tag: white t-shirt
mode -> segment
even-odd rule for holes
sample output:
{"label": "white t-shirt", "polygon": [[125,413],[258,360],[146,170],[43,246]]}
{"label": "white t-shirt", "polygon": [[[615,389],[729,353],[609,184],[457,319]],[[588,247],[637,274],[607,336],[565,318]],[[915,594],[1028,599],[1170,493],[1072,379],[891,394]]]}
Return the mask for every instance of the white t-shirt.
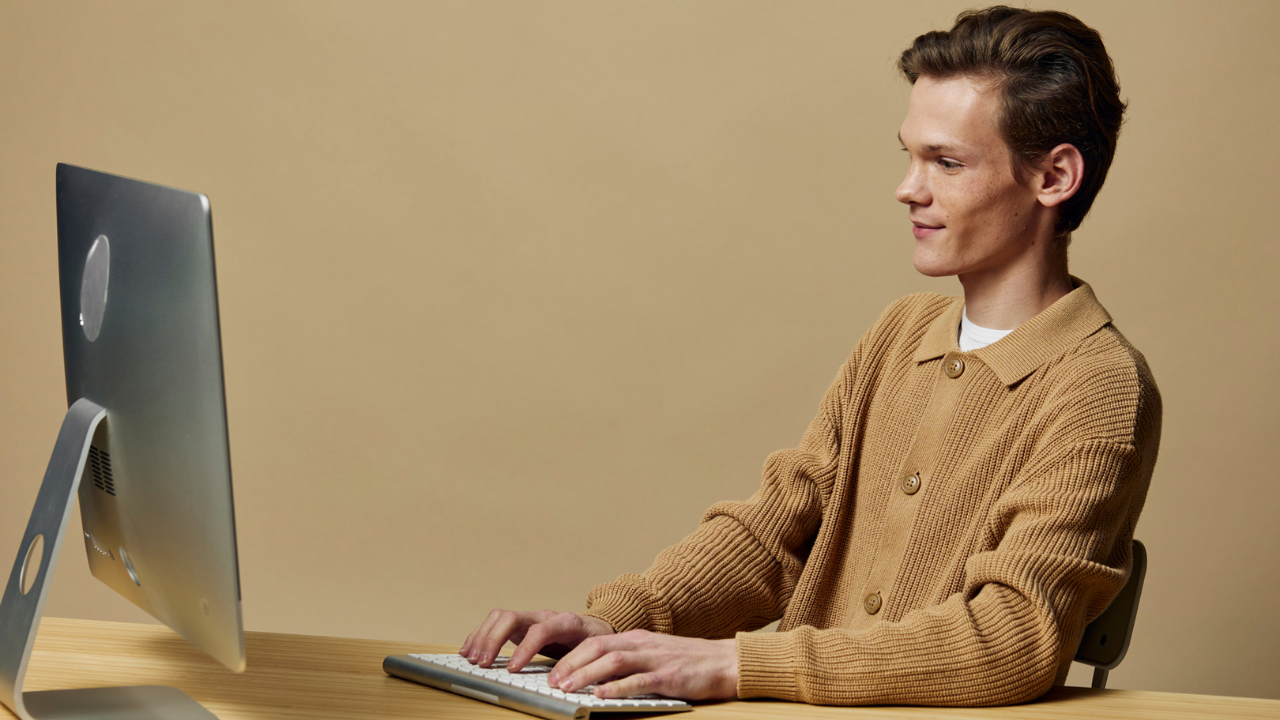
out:
{"label": "white t-shirt", "polygon": [[967,352],[987,346],[1001,339],[1013,330],[997,330],[977,326],[967,318],[967,308],[963,314],[959,332],[959,347],[962,352]]}

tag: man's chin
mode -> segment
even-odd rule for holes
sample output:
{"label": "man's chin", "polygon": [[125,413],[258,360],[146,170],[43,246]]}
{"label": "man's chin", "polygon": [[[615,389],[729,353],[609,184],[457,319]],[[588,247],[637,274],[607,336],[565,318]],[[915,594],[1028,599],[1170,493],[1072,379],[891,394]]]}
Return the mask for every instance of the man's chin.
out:
{"label": "man's chin", "polygon": [[945,277],[957,274],[957,270],[946,263],[940,261],[938,258],[930,257],[926,254],[921,252],[918,246],[917,250],[913,257],[913,266],[917,272],[928,277]]}

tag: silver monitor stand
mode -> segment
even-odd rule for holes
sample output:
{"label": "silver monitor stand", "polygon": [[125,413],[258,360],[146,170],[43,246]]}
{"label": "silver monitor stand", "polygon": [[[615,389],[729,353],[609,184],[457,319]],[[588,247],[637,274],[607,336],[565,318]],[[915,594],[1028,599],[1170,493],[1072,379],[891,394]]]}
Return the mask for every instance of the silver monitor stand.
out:
{"label": "silver monitor stand", "polygon": [[210,720],[214,715],[177,688],[158,686],[113,687],[23,692],[22,685],[52,577],[94,436],[108,412],[89,400],[80,399],[67,411],[0,605],[0,700],[23,720],[79,719],[120,720],[168,719],[173,720]]}

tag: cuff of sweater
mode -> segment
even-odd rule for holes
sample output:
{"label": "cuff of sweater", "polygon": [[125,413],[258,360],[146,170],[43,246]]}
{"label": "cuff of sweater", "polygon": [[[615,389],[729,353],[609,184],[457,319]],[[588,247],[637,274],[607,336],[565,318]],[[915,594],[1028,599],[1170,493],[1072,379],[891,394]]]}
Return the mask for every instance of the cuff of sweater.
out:
{"label": "cuff of sweater", "polygon": [[635,629],[656,630],[645,598],[639,596],[639,592],[633,588],[619,587],[620,583],[609,583],[594,589],[588,600],[588,607],[583,615],[600,619],[610,624],[616,633],[620,633]]}
{"label": "cuff of sweater", "polygon": [[756,633],[741,632],[736,635],[738,666],[738,679],[737,692],[740,699],[767,697],[793,701],[798,700],[798,689],[796,679],[796,660],[798,653],[795,646],[796,640],[795,634],[790,632]]}

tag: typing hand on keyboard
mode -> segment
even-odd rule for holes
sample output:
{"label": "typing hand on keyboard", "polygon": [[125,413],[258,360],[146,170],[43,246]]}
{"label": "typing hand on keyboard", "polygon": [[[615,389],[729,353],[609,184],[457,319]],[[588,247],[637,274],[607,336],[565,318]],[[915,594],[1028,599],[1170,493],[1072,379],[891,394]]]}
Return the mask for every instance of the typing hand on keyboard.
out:
{"label": "typing hand on keyboard", "polygon": [[613,628],[602,620],[572,613],[559,613],[552,611],[523,612],[503,610],[493,610],[478,629],[470,634],[458,654],[481,667],[488,667],[508,640],[518,646],[511,656],[508,666],[514,670],[522,669],[537,653],[553,657],[561,657],[589,637],[613,634]]}
{"label": "typing hand on keyboard", "polygon": [[546,677],[549,687],[571,694],[593,693],[596,698],[620,698],[648,694],[687,699],[728,699],[736,696],[737,672],[736,641],[678,637],[638,630],[615,635],[609,624],[589,616],[549,611],[527,612],[493,610],[482,625],[468,637],[459,654],[481,668],[491,668],[499,650],[508,640],[519,644],[507,664],[507,671],[519,671],[539,652],[551,653],[564,648],[570,648]]}
{"label": "typing hand on keyboard", "polygon": [[594,685],[597,697],[614,698],[650,693],[691,700],[735,698],[738,675],[736,641],[732,639],[712,640],[674,636],[634,629],[625,633],[588,638],[558,661],[549,675],[548,682],[566,692],[580,692],[582,688]]}
{"label": "typing hand on keyboard", "polygon": [[[504,656],[497,657],[490,668],[479,668],[456,656],[440,655],[416,655],[419,659],[433,661],[445,666],[469,672],[474,675],[504,684],[591,707],[647,707],[658,708],[677,707],[683,704],[677,701],[664,699],[652,694],[632,697],[625,699],[607,700],[596,698],[593,692],[595,685],[585,686],[575,693],[567,693],[549,685],[547,678],[551,667],[544,665],[529,665],[518,671],[511,671],[506,668],[508,658]],[[634,701],[628,703],[623,700]]]}
{"label": "typing hand on keyboard", "polygon": [[641,713],[647,715],[688,711],[692,707],[681,701],[648,695],[625,698],[598,698],[591,692],[592,686],[582,688],[576,693],[568,693],[550,686],[547,679],[551,667],[544,662],[532,663],[517,671],[510,671],[505,667],[507,658],[500,656],[494,659],[489,668],[482,668],[455,654],[412,654],[403,656],[390,656],[384,662],[384,669],[390,674],[478,700],[529,713],[553,720],[588,720],[597,713],[611,715]]}

